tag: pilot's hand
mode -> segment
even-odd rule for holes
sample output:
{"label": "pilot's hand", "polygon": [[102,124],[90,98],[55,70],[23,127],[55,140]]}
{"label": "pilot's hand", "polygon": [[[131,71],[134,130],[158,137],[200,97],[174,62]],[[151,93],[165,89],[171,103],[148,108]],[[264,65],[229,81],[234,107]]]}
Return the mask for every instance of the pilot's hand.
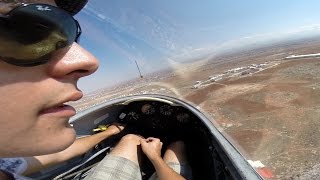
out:
{"label": "pilot's hand", "polygon": [[140,141],[142,150],[147,157],[148,157],[150,161],[152,161],[160,157],[161,159],[161,150],[163,143],[157,138],[150,137],[146,139],[141,139]]}
{"label": "pilot's hand", "polygon": [[110,134],[115,135],[119,133],[123,130],[125,126],[122,124],[118,123],[114,123],[109,126],[108,127],[106,131],[109,133],[112,133]]}

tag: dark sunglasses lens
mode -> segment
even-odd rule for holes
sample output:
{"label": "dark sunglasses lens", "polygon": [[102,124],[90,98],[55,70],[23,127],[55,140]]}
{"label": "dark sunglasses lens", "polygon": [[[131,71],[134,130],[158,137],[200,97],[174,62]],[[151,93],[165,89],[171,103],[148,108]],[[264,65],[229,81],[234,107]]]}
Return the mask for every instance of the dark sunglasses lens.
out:
{"label": "dark sunglasses lens", "polygon": [[9,13],[9,17],[1,22],[0,33],[0,55],[6,62],[18,65],[26,66],[30,66],[45,63],[49,59],[52,52],[72,44],[77,39],[78,26],[75,20],[66,12],[53,6],[43,5],[28,5],[28,6],[17,8]]}

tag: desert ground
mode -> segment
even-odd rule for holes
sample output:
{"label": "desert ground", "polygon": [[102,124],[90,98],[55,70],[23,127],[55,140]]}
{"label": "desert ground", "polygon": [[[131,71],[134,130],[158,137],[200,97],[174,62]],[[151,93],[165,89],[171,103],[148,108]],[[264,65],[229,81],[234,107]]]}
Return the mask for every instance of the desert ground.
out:
{"label": "desert ground", "polygon": [[[316,57],[286,60],[285,57],[292,55],[320,53],[320,43],[319,39],[309,39],[272,45],[261,48],[239,52],[209,59],[205,61],[199,61],[174,67],[170,71],[141,79],[131,81],[113,88],[98,91],[88,95],[80,101],[72,104],[80,111],[114,98],[128,95],[150,93],[164,94],[178,97],[191,103],[200,108],[212,121],[226,137],[230,139],[246,158],[255,161],[261,161],[274,175],[273,179],[316,179],[320,174],[320,71],[320,58]],[[210,81],[210,77],[220,77]],[[233,70],[240,67],[245,67],[241,70]],[[199,81],[197,86],[193,85]]]}

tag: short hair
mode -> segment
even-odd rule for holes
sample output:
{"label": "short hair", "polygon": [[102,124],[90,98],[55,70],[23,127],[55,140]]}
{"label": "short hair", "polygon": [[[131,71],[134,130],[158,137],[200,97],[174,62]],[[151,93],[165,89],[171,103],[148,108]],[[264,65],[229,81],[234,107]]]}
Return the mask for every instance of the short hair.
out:
{"label": "short hair", "polygon": [[65,10],[71,14],[71,15],[75,15],[76,14],[87,4],[88,0],[55,0],[55,2],[57,5],[59,7]]}

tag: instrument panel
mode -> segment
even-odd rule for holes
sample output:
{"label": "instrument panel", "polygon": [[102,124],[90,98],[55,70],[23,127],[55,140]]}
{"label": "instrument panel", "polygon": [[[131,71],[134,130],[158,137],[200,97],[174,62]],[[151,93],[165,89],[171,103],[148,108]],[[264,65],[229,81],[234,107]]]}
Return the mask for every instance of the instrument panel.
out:
{"label": "instrument panel", "polygon": [[185,128],[182,127],[188,127],[191,123],[194,116],[184,108],[180,106],[172,106],[168,104],[162,102],[150,101],[143,101],[139,102],[134,102],[129,104],[119,115],[119,122],[126,124],[126,129],[130,129],[132,133],[138,133],[143,136],[149,136],[156,137],[164,139],[177,138],[185,133]]}

